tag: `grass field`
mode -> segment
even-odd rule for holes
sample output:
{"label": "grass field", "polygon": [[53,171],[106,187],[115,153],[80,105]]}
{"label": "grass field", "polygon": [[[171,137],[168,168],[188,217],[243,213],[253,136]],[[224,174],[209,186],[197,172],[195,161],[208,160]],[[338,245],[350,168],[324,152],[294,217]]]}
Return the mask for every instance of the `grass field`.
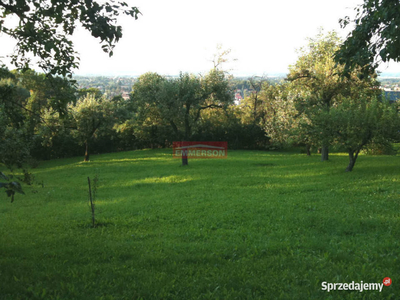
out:
{"label": "grass field", "polygon": [[[0,299],[278,299],[400,299],[400,189],[399,156],[360,156],[352,173],[344,173],[348,160],[344,154],[332,154],[329,162],[322,163],[319,156],[308,157],[302,154],[253,151],[230,151],[226,160],[189,160],[189,167],[180,167],[180,161],[172,158],[171,150],[145,150],[91,156],[92,162],[84,163],[82,157],[44,162],[32,172],[44,186],[23,186],[27,195],[16,195],[14,203],[10,203],[4,192],[0,193]],[[350,282],[381,283],[384,277],[390,277],[394,283],[380,291],[321,291],[321,282]],[[88,201],[87,175],[93,179],[96,174],[99,178],[96,209],[98,226],[92,229]]]}

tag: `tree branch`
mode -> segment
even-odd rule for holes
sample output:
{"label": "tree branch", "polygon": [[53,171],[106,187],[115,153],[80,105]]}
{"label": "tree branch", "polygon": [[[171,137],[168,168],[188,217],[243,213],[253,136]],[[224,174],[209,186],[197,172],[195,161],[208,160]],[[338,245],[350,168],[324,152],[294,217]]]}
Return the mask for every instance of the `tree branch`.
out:
{"label": "tree branch", "polygon": [[210,104],[210,105],[203,107],[198,108],[194,122],[195,124],[200,117],[201,110],[207,109],[210,108],[223,108],[223,106],[222,105]]}

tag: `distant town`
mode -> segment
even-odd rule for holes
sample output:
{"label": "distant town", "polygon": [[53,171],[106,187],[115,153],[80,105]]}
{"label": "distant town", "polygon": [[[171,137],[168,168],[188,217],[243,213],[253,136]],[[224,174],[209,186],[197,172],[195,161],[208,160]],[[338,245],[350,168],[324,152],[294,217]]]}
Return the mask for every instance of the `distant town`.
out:
{"label": "distant town", "polygon": [[387,77],[379,77],[380,80],[382,88],[385,92],[386,97],[391,101],[397,101],[400,97],[400,78],[398,77],[391,78]]}
{"label": "distant town", "polygon": [[132,86],[136,81],[138,77],[118,77],[96,76],[75,76],[74,79],[77,83],[79,89],[84,89],[95,88],[99,90],[107,99],[111,99],[117,96],[122,96],[125,100],[129,99],[129,94],[132,90]]}
{"label": "distant town", "polygon": [[[129,99],[129,94],[131,93],[133,84],[137,81],[138,76],[75,76],[74,78],[77,82],[78,88],[81,89],[96,88],[108,99],[113,99],[114,97],[121,96],[125,100]],[[379,78],[383,90],[387,98],[392,101],[400,100],[400,74],[382,74]],[[251,87],[248,82],[249,77],[234,77],[233,82],[233,87],[235,98],[235,102],[238,103],[244,98],[248,96],[254,91]],[[285,79],[285,74],[264,78],[271,83],[277,83]]]}

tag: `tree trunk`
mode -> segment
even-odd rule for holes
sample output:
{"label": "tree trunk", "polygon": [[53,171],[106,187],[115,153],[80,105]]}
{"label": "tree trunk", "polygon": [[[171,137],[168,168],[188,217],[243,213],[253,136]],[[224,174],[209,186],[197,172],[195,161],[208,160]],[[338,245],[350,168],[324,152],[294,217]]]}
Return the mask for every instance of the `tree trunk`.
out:
{"label": "tree trunk", "polygon": [[257,90],[255,94],[254,105],[253,117],[254,119],[254,126],[258,125],[257,124],[257,104],[258,100],[257,97],[258,99]]}
{"label": "tree trunk", "polygon": [[182,149],[182,166],[187,166],[188,164],[187,149],[185,148],[186,149]]}
{"label": "tree trunk", "polygon": [[189,120],[185,120],[185,137],[184,135],[185,140],[189,140],[191,136],[191,127],[189,123]]}
{"label": "tree trunk", "polygon": [[187,141],[191,137],[191,133],[190,116],[190,104],[188,103],[186,103],[186,109],[184,119],[185,133],[185,137],[184,137]]}
{"label": "tree trunk", "polygon": [[349,164],[346,169],[346,172],[350,172],[352,171],[357,159],[358,155],[360,151],[361,150],[357,150],[354,154],[354,151],[349,149],[348,151],[349,155]]}
{"label": "tree trunk", "polygon": [[321,161],[327,161],[329,158],[329,147],[324,145],[323,147],[322,145],[321,152]]}
{"label": "tree trunk", "polygon": [[177,137],[179,136],[179,131],[176,125],[173,121],[174,120],[170,120],[170,124],[174,132]]}
{"label": "tree trunk", "polygon": [[307,156],[311,156],[311,146],[310,145],[306,145],[306,150]]}
{"label": "tree trunk", "polygon": [[85,152],[85,156],[84,161],[87,162],[89,161],[89,144],[87,140],[85,143],[86,148]]}

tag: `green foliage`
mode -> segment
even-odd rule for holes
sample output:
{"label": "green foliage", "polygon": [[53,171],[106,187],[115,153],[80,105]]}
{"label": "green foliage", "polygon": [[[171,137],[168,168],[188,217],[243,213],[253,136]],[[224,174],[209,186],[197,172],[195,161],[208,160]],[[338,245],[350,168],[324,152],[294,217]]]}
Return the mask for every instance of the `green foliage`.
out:
{"label": "green foliage", "polygon": [[114,118],[113,114],[112,103],[107,101],[102,102],[101,100],[97,100],[93,94],[89,94],[84,98],[78,100],[76,104],[70,104],[69,108],[71,113],[71,118],[72,134],[78,141],[82,145],[86,145],[86,152],[85,161],[89,160],[89,144],[98,137],[106,134],[113,129],[114,123]]}
{"label": "green foliage", "polygon": [[32,145],[32,141],[30,137],[24,129],[19,129],[8,126],[4,126],[0,131],[0,151],[1,155],[0,162],[10,169],[17,168],[22,168],[28,161],[31,156],[30,151]]}
{"label": "green foliage", "polygon": [[1,182],[0,183],[0,188],[5,188],[5,193],[8,195],[6,196],[11,198],[11,204],[14,200],[14,197],[15,193],[25,194],[23,191],[21,186],[19,182],[17,181],[9,181],[14,177],[12,176],[6,176],[4,173],[0,172],[0,180],[4,180],[8,181],[7,183]]}
{"label": "green foliage", "polygon": [[76,156],[81,153],[78,141],[73,134],[71,120],[71,116],[68,114],[61,118],[59,114],[54,110],[50,109],[42,115],[43,122],[38,127],[36,133],[36,138],[34,141],[34,146],[31,152],[33,156],[39,159],[46,159],[66,157]]}
{"label": "green foliage", "polygon": [[287,81],[276,85],[264,85],[262,91],[261,96],[264,100],[263,108],[265,119],[262,125],[267,135],[271,140],[274,147],[280,147],[294,144],[305,141],[304,135],[298,132],[298,124],[301,119],[298,112],[295,107],[294,101],[293,90],[291,86]]}
{"label": "green foliage", "polygon": [[395,155],[397,154],[397,150],[395,149],[394,148],[392,143],[379,143],[377,144],[373,142],[371,142],[371,143],[365,146],[364,150],[362,150],[362,153],[364,153],[368,155]]}
{"label": "green foliage", "polygon": [[[74,0],[65,1],[61,0],[2,0],[0,4],[0,15],[4,18],[0,23],[0,32],[8,35],[17,41],[15,52],[11,56],[13,64],[19,69],[28,69],[31,62],[30,53],[39,58],[39,65],[46,74],[67,76],[71,77],[73,69],[78,67],[78,54],[74,51],[74,47],[70,38],[78,24],[90,32],[93,37],[100,39],[102,49],[111,56],[113,55],[113,48],[122,36],[122,28],[117,23],[117,17],[121,14],[127,15],[137,19],[140,12],[136,7],[128,7],[127,3],[113,0],[101,3],[96,1]],[[13,25],[6,22],[11,16],[19,19],[18,25]]]}
{"label": "green foliage", "polygon": [[[309,39],[309,43],[307,47],[300,50],[300,56],[296,64],[290,67],[290,73],[287,79],[292,83],[290,87],[292,90],[293,104],[297,112],[298,123],[299,127],[296,135],[300,137],[299,142],[318,146],[329,145],[331,141],[331,136],[326,132],[316,129],[315,119],[321,114],[328,113],[330,108],[341,94],[346,87],[344,83],[338,74],[339,72],[333,59],[333,55],[341,42],[335,32],[331,32],[325,35],[321,32],[315,39]],[[319,125],[319,129],[324,127]]]}
{"label": "green foliage", "polygon": [[395,141],[399,140],[398,128],[400,127],[400,120],[396,107],[387,101],[378,100],[377,98],[370,98],[362,94],[359,98],[345,98],[339,103],[331,108],[330,111],[319,115],[315,122],[323,129],[316,130],[324,130],[332,139],[333,143],[340,145],[349,153],[350,162],[347,171],[351,171],[354,165],[360,151],[370,144],[386,146]]}
{"label": "green foliage", "polygon": [[351,21],[348,16],[340,21],[343,28],[349,25],[356,25],[345,41],[336,55],[336,61],[346,66],[347,73],[358,66],[362,66],[366,74],[371,74],[377,67],[381,61],[388,62],[389,60],[400,61],[400,33],[398,29],[400,25],[400,3],[396,0],[385,0],[381,1],[369,0],[364,0],[364,3],[360,5],[355,9],[357,13],[355,19]]}
{"label": "green foliage", "polygon": [[228,81],[224,72],[213,69],[206,76],[198,77],[188,74],[180,74],[179,78],[173,79],[168,79],[155,73],[146,73],[140,77],[133,87],[132,99],[131,99],[139,126],[147,129],[147,134],[153,135],[152,140],[157,137],[160,127],[163,132],[167,126],[171,128],[171,133],[160,137],[163,139],[191,139],[196,130],[202,111],[215,108],[222,108],[226,105],[232,102],[232,97],[229,91],[228,85]]}
{"label": "green foliage", "polygon": [[[32,163],[32,158],[43,159],[67,157],[81,154],[79,143],[82,144],[82,136],[77,133],[77,126],[70,109],[75,108],[77,91],[74,85],[70,81],[60,77],[51,77],[29,70],[22,72],[10,72],[6,69],[0,69],[0,144],[1,162],[11,169],[16,168],[26,168],[26,164]],[[101,126],[89,140],[94,151],[101,152],[108,152],[135,148],[138,144],[133,135],[132,129],[125,126],[131,115],[129,103],[122,99],[115,99],[111,102],[99,98],[99,93],[93,95],[98,103],[98,110],[103,110],[103,115],[107,115],[109,121],[107,126]],[[93,89],[86,92],[98,92]],[[78,131],[82,132],[81,127]],[[100,116],[92,116],[96,118]]]}
{"label": "green foliage", "polygon": [[346,98],[338,105],[332,108],[328,115],[321,117],[325,119],[331,129],[335,134],[335,142],[355,152],[373,141],[376,145],[380,143],[387,143],[396,141],[398,137],[399,119],[396,108],[388,102],[383,102],[379,100],[362,97],[358,99],[352,99]]}
{"label": "green foliage", "polygon": [[10,169],[16,168],[21,168],[27,161],[30,156],[31,137],[28,132],[26,124],[26,121],[28,117],[23,109],[23,106],[28,96],[25,92],[27,91],[18,86],[14,76],[5,69],[3,69],[3,79],[0,78],[0,162]]}
{"label": "green foliage", "polygon": [[227,108],[221,109],[206,110],[203,112],[195,133],[193,135],[192,139],[198,141],[227,141],[230,149],[265,149],[269,143],[269,139],[266,135],[264,130],[259,124],[255,125],[252,121],[246,123],[247,112],[242,106],[230,105]]}
{"label": "green foliage", "polygon": [[81,98],[87,96],[87,94],[92,94],[96,97],[95,98],[99,100],[100,99],[103,97],[103,93],[97,88],[81,88],[83,89],[79,89],[77,93],[78,94],[78,98]]}
{"label": "green foliage", "polygon": [[30,92],[30,97],[24,105],[26,110],[30,113],[31,119],[34,120],[35,126],[42,121],[40,119],[42,114],[51,109],[57,111],[60,115],[65,115],[66,113],[68,103],[75,103],[77,98],[75,94],[77,93],[76,88],[73,81],[57,76],[49,76],[42,73],[38,73],[32,70],[26,70],[23,72],[19,72],[13,71],[14,74],[19,83],[19,85]]}
{"label": "green foliage", "polygon": [[51,134],[55,135],[50,131],[60,129],[46,123],[46,116],[52,113],[53,117],[52,123],[61,123],[67,112],[67,104],[76,102],[75,89],[68,80],[58,77],[48,77],[30,70],[23,72],[10,72],[6,69],[2,69],[2,78],[0,78],[0,143],[1,162],[11,169],[15,168],[25,168],[27,163],[30,163],[32,154],[39,158],[43,158],[42,147],[39,145]]}
{"label": "green foliage", "polygon": [[27,99],[30,95],[29,91],[19,85],[17,80],[15,76],[6,69],[2,69],[4,73],[7,72],[8,76],[6,75],[0,78],[0,100],[1,110],[5,124],[12,126],[15,128],[19,128],[23,127],[24,122],[27,117],[23,109]]}
{"label": "green foliage", "polygon": [[[298,126],[294,132],[296,136],[300,137],[299,141],[309,145],[326,148],[333,143],[337,133],[334,128],[328,122],[331,109],[335,107],[340,106],[344,98],[352,98],[355,104],[360,97],[370,97],[379,93],[377,88],[378,84],[374,76],[360,78],[358,70],[354,70],[348,77],[341,76],[344,67],[335,63],[334,58],[334,54],[340,46],[340,40],[335,32],[331,32],[324,36],[322,32],[314,39],[310,39],[307,48],[301,50],[301,55],[295,65],[290,67],[290,73],[287,79],[292,83],[291,85],[294,109],[298,112],[296,117]],[[327,155],[323,156],[323,160],[327,159]]]}
{"label": "green foliage", "polygon": [[[0,299],[98,299],[102,297],[110,299],[276,299],[395,299],[400,290],[394,279],[399,269],[395,262],[400,245],[399,192],[399,156],[360,156],[357,170],[344,174],[342,170],[347,158],[341,154],[331,154],[330,164],[321,164],[318,157],[281,152],[245,151],[229,151],[227,160],[192,160],[188,168],[181,168],[169,150],[144,150],[95,156],[95,163],[87,164],[80,158],[63,159],[44,162],[34,173],[42,177],[47,186],[33,195],[34,186],[23,187],[30,201],[0,201],[0,254],[1,274]],[[380,292],[321,291],[321,282],[350,282],[381,283],[385,276],[392,276],[393,284]],[[99,174],[96,214],[99,227],[91,228],[88,214],[86,177],[90,174]],[[8,199],[2,191],[0,199]]]}

